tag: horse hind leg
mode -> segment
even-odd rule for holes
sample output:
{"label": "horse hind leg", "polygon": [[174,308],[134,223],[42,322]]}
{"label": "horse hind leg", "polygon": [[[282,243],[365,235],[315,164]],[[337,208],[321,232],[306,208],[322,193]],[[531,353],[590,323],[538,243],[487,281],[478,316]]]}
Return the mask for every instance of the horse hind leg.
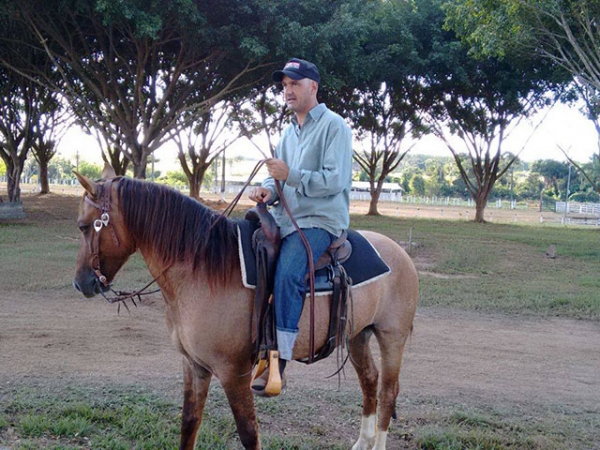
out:
{"label": "horse hind leg", "polygon": [[385,450],[389,425],[396,412],[396,404],[399,391],[399,377],[403,353],[406,340],[406,334],[399,335],[395,333],[388,333],[376,329],[375,334],[379,344],[381,356],[381,385],[379,394],[378,419],[375,444],[372,450]]}
{"label": "horse hind leg", "polygon": [[372,356],[369,346],[369,342],[373,333],[371,328],[367,328],[362,331],[350,341],[349,349],[352,363],[357,373],[362,392],[363,401],[361,427],[359,438],[352,448],[352,450],[372,450],[376,437],[377,395],[378,379],[379,373]]}
{"label": "horse hind leg", "polygon": [[[399,376],[402,356],[404,348],[405,337],[399,339],[397,334],[383,332],[373,327],[364,330],[351,341],[350,350],[352,361],[357,373],[363,394],[363,404],[360,437],[351,450],[385,450],[389,426],[396,409],[396,402],[399,391]],[[373,358],[369,345],[370,338],[375,331],[381,352],[381,389],[377,395],[379,372]]]}

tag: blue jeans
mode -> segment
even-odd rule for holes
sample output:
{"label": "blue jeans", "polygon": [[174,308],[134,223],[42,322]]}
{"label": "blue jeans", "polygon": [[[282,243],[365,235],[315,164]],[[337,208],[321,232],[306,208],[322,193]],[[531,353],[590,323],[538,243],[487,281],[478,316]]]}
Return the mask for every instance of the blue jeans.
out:
{"label": "blue jeans", "polygon": [[[274,294],[277,334],[279,354],[282,359],[291,360],[293,347],[298,333],[298,325],[303,308],[306,291],[306,277],[308,273],[308,259],[306,249],[298,233],[294,232],[283,239],[275,275]],[[319,258],[337,237],[325,230],[317,228],[302,229],[310,245],[313,255],[314,263]]]}

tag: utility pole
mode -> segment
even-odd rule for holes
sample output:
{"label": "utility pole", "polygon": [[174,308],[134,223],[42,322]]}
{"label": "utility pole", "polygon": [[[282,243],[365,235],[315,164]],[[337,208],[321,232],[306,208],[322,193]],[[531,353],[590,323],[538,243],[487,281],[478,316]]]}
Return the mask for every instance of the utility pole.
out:
{"label": "utility pole", "polygon": [[224,194],[225,190],[226,176],[226,154],[225,150],[223,150],[222,155],[222,168],[221,187],[221,194]]}
{"label": "utility pole", "polygon": [[569,209],[568,204],[570,192],[570,187],[571,175],[572,165],[569,161],[568,174],[567,185],[566,189],[565,208],[564,218],[566,219],[567,217],[568,211]]}

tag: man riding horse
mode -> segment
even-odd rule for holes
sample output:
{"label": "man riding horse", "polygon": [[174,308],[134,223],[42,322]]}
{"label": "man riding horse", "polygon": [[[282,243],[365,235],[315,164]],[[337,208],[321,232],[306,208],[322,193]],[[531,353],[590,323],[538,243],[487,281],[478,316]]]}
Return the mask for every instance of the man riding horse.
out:
{"label": "man riding horse", "polygon": [[[274,157],[265,161],[269,174],[260,187],[253,188],[248,195],[251,200],[272,205],[271,211],[280,229],[282,243],[276,269],[273,295],[275,304],[276,326],[280,371],[283,379],[283,371],[287,362],[291,360],[294,346],[299,330],[298,325],[304,304],[306,280],[309,268],[308,254],[301,236],[293,222],[295,220],[310,245],[314,263],[330,245],[349,225],[349,195],[351,188],[352,166],[352,133],[344,119],[318,102],[317,95],[320,79],[316,65],[303,59],[290,59],[283,69],[274,72],[272,76],[273,81],[282,85],[284,98],[288,108],[294,112],[291,123],[284,131],[276,149]],[[253,392],[258,395],[264,395],[268,372],[254,380],[252,386]],[[292,216],[286,210],[278,192],[281,192]],[[277,182],[281,187],[281,191],[276,188]]]}

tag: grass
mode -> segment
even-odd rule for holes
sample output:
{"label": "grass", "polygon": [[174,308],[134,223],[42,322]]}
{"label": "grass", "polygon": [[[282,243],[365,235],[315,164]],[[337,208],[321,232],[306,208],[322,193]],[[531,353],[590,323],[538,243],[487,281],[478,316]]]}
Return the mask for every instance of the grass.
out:
{"label": "grass", "polygon": [[[427,267],[422,268],[420,304],[426,306],[447,307],[499,313],[565,317],[596,320],[600,319],[600,303],[598,297],[600,262],[600,234],[597,228],[584,229],[550,226],[491,224],[477,224],[466,222],[403,218],[354,216],[353,227],[379,231],[403,243],[411,239],[413,258]],[[551,244],[557,245],[557,256],[554,260],[544,254]]]}
{"label": "grass", "polygon": [[[163,389],[154,391],[134,385],[83,385],[71,383],[63,386],[27,386],[14,384],[9,388],[0,388],[0,397],[3,406],[0,412],[0,445],[11,445],[13,450],[51,449],[56,450],[94,449],[101,450],[163,450],[177,448],[179,437],[179,404]],[[543,450],[587,449],[597,441],[600,418],[594,411],[544,411],[544,418],[539,418],[536,411],[477,409],[463,405],[441,405],[427,399],[402,406],[403,417],[391,426],[390,435],[400,437],[397,441],[407,443],[401,448],[429,450],[481,450],[520,449]],[[286,402],[259,399],[257,406],[260,412],[263,448],[267,450],[340,450],[350,448],[352,436],[331,436],[330,431],[357,420],[356,411],[360,403],[356,392],[288,393]],[[225,450],[238,449],[240,445],[225,397],[219,386],[212,386],[198,440],[197,449]],[[321,414],[334,408],[337,414]]]}
{"label": "grass", "polygon": [[[10,444],[2,436],[11,435],[20,437],[11,449],[17,450],[46,448],[50,449],[147,450],[172,449],[178,447],[180,405],[163,394],[144,390],[134,386],[73,386],[67,387],[53,387],[50,391],[34,390],[28,387],[15,387],[0,393],[4,405],[0,413],[0,444]],[[236,449],[240,446],[235,427],[222,390],[218,387],[211,390],[211,404],[205,412],[197,443],[198,449],[225,450]],[[267,450],[299,450],[322,449],[341,450],[346,446],[335,444],[321,445],[321,433],[313,429],[314,436],[292,433],[287,436],[266,436],[263,440],[263,448]]]}
{"label": "grass", "polygon": [[[355,215],[351,218],[353,228],[379,231],[406,245],[411,242],[411,254],[422,270],[420,304],[426,306],[458,308],[489,312],[551,316],[596,320],[600,320],[600,302],[598,298],[600,263],[600,232],[596,227],[583,228],[522,223],[512,225],[491,223],[481,224],[461,221]],[[0,265],[3,271],[3,288],[5,292],[16,291],[70,290],[79,240],[79,234],[74,219],[37,221],[29,220],[19,223],[0,223]],[[125,290],[149,282],[149,275],[141,258],[136,255],[120,273],[116,283],[117,289]],[[557,246],[557,256],[554,260],[544,256],[551,243]]]}
{"label": "grass", "polygon": [[[583,449],[590,448],[596,437],[586,433],[600,424],[597,415],[589,414],[583,414],[576,417],[567,417],[555,414],[542,421],[530,416],[519,416],[510,418],[506,411],[501,412],[466,409],[460,409],[449,413],[436,423],[423,426],[420,431],[419,442],[419,448],[425,450],[454,450],[458,449],[491,450],[517,449],[524,450],[536,450]],[[587,429],[575,429],[571,428],[577,419],[586,423]],[[560,423],[567,425],[556,426]]]}

